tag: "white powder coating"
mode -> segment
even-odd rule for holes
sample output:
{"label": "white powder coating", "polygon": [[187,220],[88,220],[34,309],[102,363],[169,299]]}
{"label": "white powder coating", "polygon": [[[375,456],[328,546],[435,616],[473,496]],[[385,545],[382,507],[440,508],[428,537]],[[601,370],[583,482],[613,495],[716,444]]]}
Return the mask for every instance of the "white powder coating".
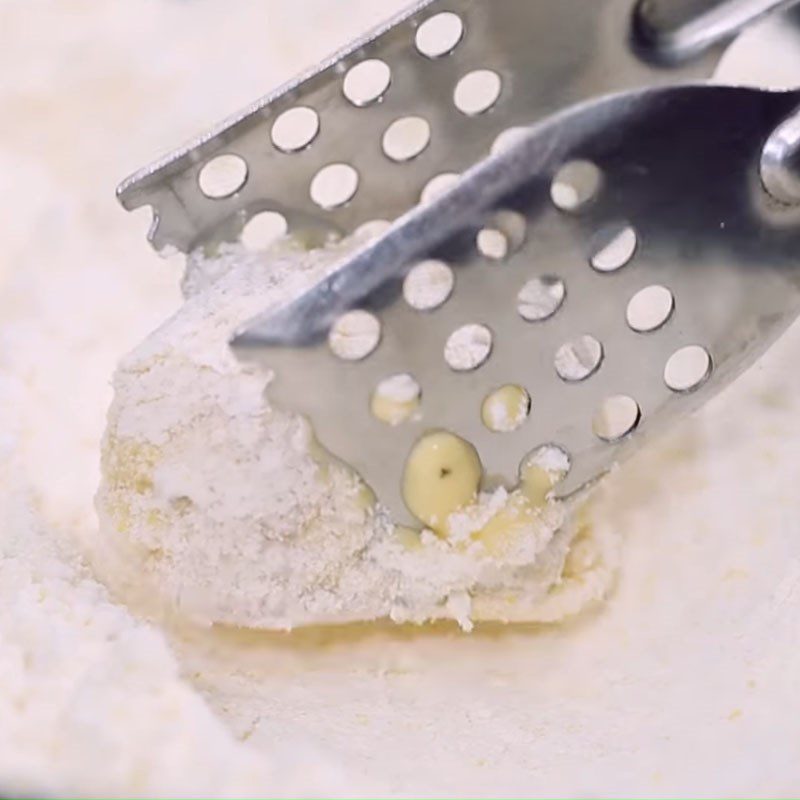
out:
{"label": "white powder coating", "polygon": [[466,371],[477,368],[487,359],[491,351],[493,339],[490,329],[484,325],[478,324],[467,324],[454,331],[448,338],[445,344],[444,353],[445,362],[453,369],[459,371]]}
{"label": "white powder coating", "polygon": [[524,285],[518,294],[517,301],[517,310],[522,318],[529,321],[539,321],[544,320],[553,315],[561,305],[566,294],[565,284],[562,280],[551,276],[531,279]]}
{"label": "white powder coating", "polygon": [[381,397],[396,403],[405,404],[414,402],[420,396],[420,387],[416,380],[410,375],[406,373],[401,373],[390,377],[382,381],[378,386],[376,391]]}
{"label": "white powder coating", "polygon": [[446,301],[452,292],[455,281],[452,269],[445,263],[439,260],[429,259],[420,262],[411,268],[403,281],[403,294],[406,301],[413,308],[423,311],[435,309]]}
{"label": "white powder coating", "polygon": [[559,376],[566,381],[580,381],[592,374],[599,366],[603,356],[602,344],[591,335],[582,335],[563,345],[557,350],[554,359],[554,366]]}
{"label": "white powder coating", "polygon": [[329,335],[329,344],[332,351],[336,356],[344,360],[359,360],[364,358],[374,350],[380,340],[381,328],[379,320],[371,313],[361,310],[354,310],[344,314],[337,319],[332,326]]}
{"label": "white powder coating", "polygon": [[[491,430],[498,432],[511,432],[523,422],[528,414],[531,399],[525,390],[514,387],[506,387],[506,391],[501,389],[494,392],[486,399],[482,410],[484,421]],[[511,393],[511,398],[506,396],[506,392]],[[516,406],[512,404],[516,399]]]}
{"label": "white powder coating", "polygon": [[529,458],[527,463],[535,465],[556,476],[562,476],[566,474],[570,468],[570,459],[567,453],[559,447],[551,445],[544,445],[536,450]]}
{"label": "white powder coating", "polygon": [[[285,300],[320,275],[353,244],[345,242],[305,254],[285,248],[273,257],[227,248],[214,267],[202,266],[202,274],[217,277],[188,299],[183,308],[123,361],[114,379],[115,394],[103,448],[103,479],[97,503],[103,534],[96,558],[98,570],[127,597],[202,622],[264,628],[284,628],[315,623],[337,623],[390,616],[397,621],[454,617],[468,627],[463,597],[474,597],[477,618],[538,619],[537,606],[559,582],[575,527],[565,524],[565,508],[553,502],[517,526],[502,554],[470,541],[444,541],[431,534],[411,543],[396,535],[389,521],[374,509],[357,477],[337,463],[318,462],[308,424],[299,417],[270,407],[263,394],[270,377],[238,362],[227,344],[234,330],[257,313]],[[610,584],[613,566],[603,563],[601,583],[571,587],[580,597],[566,602],[567,614],[603,596]],[[502,508],[502,491],[482,499],[483,525]],[[190,274],[186,285],[197,284]]]}

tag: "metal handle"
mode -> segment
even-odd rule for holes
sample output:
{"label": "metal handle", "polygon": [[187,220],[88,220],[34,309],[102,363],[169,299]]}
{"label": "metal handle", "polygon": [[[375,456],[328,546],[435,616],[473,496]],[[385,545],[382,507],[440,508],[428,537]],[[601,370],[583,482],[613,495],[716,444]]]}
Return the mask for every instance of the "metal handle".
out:
{"label": "metal handle", "polygon": [[800,106],[796,111],[780,124],[768,138],[762,150],[760,168],[762,183],[769,194],[780,202],[790,205],[800,204]]}
{"label": "metal handle", "polygon": [[[634,29],[639,42],[657,58],[667,62],[683,61],[732,36],[761,17],[774,12],[788,9],[799,0],[725,0],[698,14],[690,12],[683,14],[684,19],[672,24],[666,24],[658,18],[659,6],[652,0],[638,0],[634,14]],[[707,0],[702,5],[709,6]]]}

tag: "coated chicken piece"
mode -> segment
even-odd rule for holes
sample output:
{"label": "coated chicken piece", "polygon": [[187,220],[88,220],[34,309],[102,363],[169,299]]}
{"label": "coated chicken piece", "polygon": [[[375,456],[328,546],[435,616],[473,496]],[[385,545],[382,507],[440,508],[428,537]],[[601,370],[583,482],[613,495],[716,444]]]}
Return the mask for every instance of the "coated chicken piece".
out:
{"label": "coated chicken piece", "polygon": [[[195,260],[183,284],[188,297],[183,307],[122,361],[117,370],[102,455],[103,478],[96,501],[103,532],[95,561],[102,574],[128,598],[156,611],[182,615],[198,622],[272,629],[390,618],[398,622],[452,618],[468,630],[475,620],[553,621],[600,600],[613,582],[616,543],[600,539],[563,504],[546,496],[560,470],[556,459],[530,464],[518,489],[480,492],[481,465],[472,446],[446,431],[421,439],[405,466],[406,501],[427,527],[419,531],[396,526],[369,489],[350,468],[329,457],[316,441],[308,422],[290,410],[270,407],[269,375],[238,361],[228,345],[231,334],[243,322],[301,289],[358,238],[308,251],[296,242],[285,241],[269,252],[250,252],[231,246],[209,260]],[[392,419],[415,409],[402,385],[378,409]]]}

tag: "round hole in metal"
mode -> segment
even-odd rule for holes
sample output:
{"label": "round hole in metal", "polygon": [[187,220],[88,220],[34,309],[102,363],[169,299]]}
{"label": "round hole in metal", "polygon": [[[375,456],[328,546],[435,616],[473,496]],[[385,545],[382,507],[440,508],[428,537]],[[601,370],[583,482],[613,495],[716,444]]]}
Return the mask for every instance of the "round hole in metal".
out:
{"label": "round hole in metal", "polygon": [[345,361],[355,361],[364,359],[374,351],[380,341],[381,331],[380,321],[372,314],[363,310],[354,310],[345,313],[339,317],[330,329],[328,338],[329,346],[334,355]]}
{"label": "round hole in metal", "polygon": [[476,244],[479,251],[483,256],[492,260],[503,260],[521,247],[525,239],[526,227],[526,220],[524,216],[516,211],[501,209],[491,215],[486,225],[477,235]]}
{"label": "round hole in metal", "polygon": [[520,427],[530,414],[531,404],[531,398],[526,389],[516,384],[506,384],[490,392],[484,399],[481,409],[481,418],[485,426],[493,432],[510,432]]}
{"label": "round hole in metal", "polygon": [[325,209],[332,209],[343,205],[352,199],[358,187],[359,181],[359,174],[350,164],[334,163],[321,168],[313,178],[310,187],[310,196],[315,203]]}
{"label": "round hole in metal", "polygon": [[523,126],[515,126],[502,131],[495,139],[491,147],[490,151],[492,155],[496,155],[508,149],[516,144],[528,135],[529,129]]}
{"label": "round hole in metal", "polygon": [[494,106],[502,92],[502,78],[492,70],[482,69],[473,71],[463,76],[456,85],[453,96],[453,101],[457,109],[468,116],[473,116],[484,113]]}
{"label": "round hole in metal", "polygon": [[271,138],[275,147],[282,152],[291,153],[299,151],[309,146],[319,133],[320,127],[319,115],[314,109],[304,106],[298,106],[285,111],[278,116],[271,129]]}
{"label": "round hole in metal", "polygon": [[631,329],[637,332],[644,333],[656,330],[665,324],[670,317],[674,309],[674,298],[671,291],[665,286],[654,284],[640,290],[630,299],[626,311],[626,319]]}
{"label": "round hole in metal", "polygon": [[626,395],[614,395],[605,399],[595,414],[592,424],[593,433],[603,441],[612,442],[619,440],[634,430],[640,421],[641,413],[639,406],[634,399]]}
{"label": "round hole in metal", "polygon": [[386,156],[395,162],[404,162],[414,158],[424,151],[430,141],[431,132],[429,123],[424,118],[417,116],[400,117],[388,126],[383,136],[382,143],[382,148]]}
{"label": "round hole in metal", "polygon": [[248,220],[243,229],[240,238],[243,245],[250,250],[262,250],[267,248],[277,240],[286,234],[288,230],[288,224],[286,218],[280,213],[273,211],[264,211],[256,214]]}
{"label": "round hole in metal", "polygon": [[584,334],[564,344],[558,349],[554,358],[554,365],[557,373],[562,380],[569,382],[583,381],[597,371],[603,361],[603,346],[594,336]]}
{"label": "round hole in metal", "polygon": [[459,327],[449,336],[444,349],[445,362],[455,371],[468,371],[478,368],[488,359],[492,348],[493,338],[491,330],[485,325],[472,323]]}
{"label": "round hole in metal", "polygon": [[602,173],[596,165],[586,160],[574,160],[566,163],[558,170],[552,181],[550,192],[552,201],[559,210],[570,212],[576,212],[588,204],[598,193],[602,183]]}
{"label": "round hole in metal", "polygon": [[210,199],[221,199],[231,196],[241,189],[248,177],[248,167],[246,161],[240,156],[233,154],[221,154],[209,160],[202,168],[198,176],[198,184],[203,194]]}
{"label": "round hole in metal", "polygon": [[440,173],[429,180],[424,187],[420,196],[420,202],[424,204],[432,202],[451,188],[457,183],[460,177],[459,173]]}
{"label": "round hole in metal", "polygon": [[606,273],[616,271],[629,263],[635,253],[638,243],[636,231],[632,226],[625,222],[615,222],[607,225],[600,229],[592,239],[590,247],[591,251],[590,264],[597,271]]}
{"label": "round hole in metal", "polygon": [[464,23],[457,14],[450,12],[442,12],[429,18],[422,23],[417,30],[415,38],[416,47],[420,53],[431,59],[438,58],[448,54],[453,51],[463,37],[464,31]]}
{"label": "round hole in metal", "polygon": [[345,76],[343,83],[343,92],[346,98],[354,105],[358,107],[365,107],[380,100],[389,88],[391,81],[391,70],[386,63],[378,59],[369,59],[352,66]]}
{"label": "round hole in metal", "polygon": [[428,311],[438,308],[448,299],[452,292],[455,280],[452,269],[444,262],[439,260],[429,259],[417,263],[407,274],[403,283],[403,295],[408,305],[417,310]]}
{"label": "round hole in metal", "polygon": [[410,419],[417,411],[419,407],[421,394],[421,387],[411,374],[405,373],[399,373],[381,380],[372,394],[370,401],[370,408],[373,415],[382,422],[391,426],[396,426]]}
{"label": "round hole in metal", "polygon": [[698,345],[689,345],[679,349],[672,354],[665,365],[664,374],[664,381],[670,389],[676,392],[690,392],[700,387],[710,375],[713,367],[711,356],[706,349]]}
{"label": "round hole in metal", "polygon": [[527,321],[543,321],[554,315],[562,305],[566,295],[566,287],[564,281],[555,276],[546,275],[529,280],[522,288],[517,295],[517,309],[520,316]]}

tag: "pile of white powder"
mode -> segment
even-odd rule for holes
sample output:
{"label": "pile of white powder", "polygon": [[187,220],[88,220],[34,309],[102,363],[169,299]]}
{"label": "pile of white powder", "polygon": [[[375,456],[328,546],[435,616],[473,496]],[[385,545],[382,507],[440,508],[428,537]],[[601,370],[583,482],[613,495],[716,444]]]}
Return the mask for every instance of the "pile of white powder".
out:
{"label": "pile of white powder", "polygon": [[345,783],[338,767],[318,754],[301,765],[268,755],[237,741],[179,674],[179,666],[162,635],[110,600],[104,588],[93,578],[80,554],[58,543],[32,509],[32,499],[15,483],[13,458],[0,464],[0,478],[8,495],[3,497],[0,546],[0,643],[0,681],[0,775],[4,793],[115,796],[143,795],[246,796],[346,792],[359,788],[350,781]]}

